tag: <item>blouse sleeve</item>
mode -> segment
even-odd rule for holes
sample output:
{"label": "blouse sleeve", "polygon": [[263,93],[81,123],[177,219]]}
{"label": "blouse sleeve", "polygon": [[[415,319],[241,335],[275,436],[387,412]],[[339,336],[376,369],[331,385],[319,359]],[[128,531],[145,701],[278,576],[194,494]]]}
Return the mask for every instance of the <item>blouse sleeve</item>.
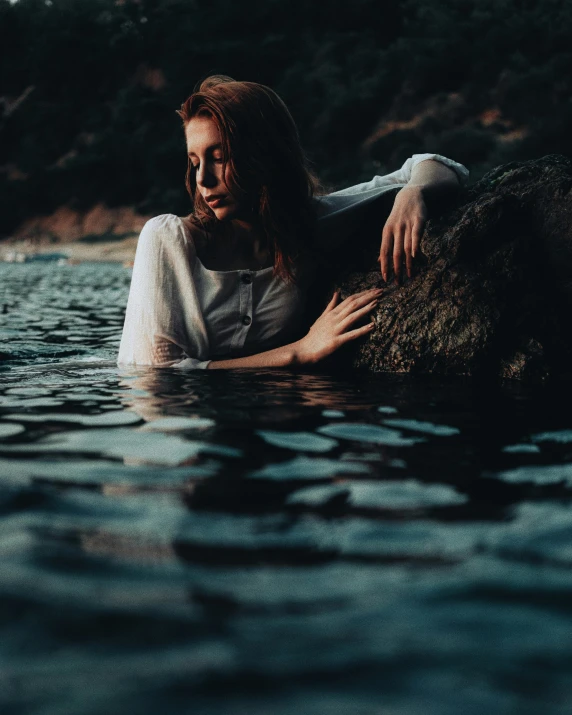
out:
{"label": "blouse sleeve", "polygon": [[461,184],[465,184],[469,175],[468,169],[463,165],[446,157],[437,154],[425,153],[423,154],[415,154],[404,162],[401,168],[389,174],[381,176],[374,176],[371,181],[363,183],[334,192],[328,196],[349,196],[362,193],[369,192],[374,189],[378,189],[389,188],[406,184],[410,181],[413,168],[418,164],[427,160],[432,160],[437,161],[452,169],[456,174]]}
{"label": "blouse sleeve", "polygon": [[194,258],[194,248],[185,235],[180,218],[167,214],[150,220],[144,226],[138,242],[118,359],[119,365],[151,365],[172,366],[196,369],[206,369],[208,365],[209,343],[192,274]]}
{"label": "blouse sleeve", "polygon": [[376,176],[370,181],[352,186],[315,199],[318,220],[315,235],[315,247],[325,253],[334,251],[361,227],[370,211],[375,210],[376,206],[383,204],[387,210],[387,199],[410,181],[413,168],[422,161],[431,160],[438,161],[454,171],[462,184],[466,182],[469,171],[461,164],[438,154],[416,154],[406,160],[402,167],[393,173],[381,176]]}

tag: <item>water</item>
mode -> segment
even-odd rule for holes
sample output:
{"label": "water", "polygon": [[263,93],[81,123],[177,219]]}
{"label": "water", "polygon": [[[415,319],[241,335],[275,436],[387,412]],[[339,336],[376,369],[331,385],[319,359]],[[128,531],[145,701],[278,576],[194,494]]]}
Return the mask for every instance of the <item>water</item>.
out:
{"label": "water", "polygon": [[482,386],[471,381],[272,372],[182,372],[172,369],[118,370],[114,363],[131,272],[117,264],[65,266],[0,264],[3,355],[0,374],[0,712],[51,715],[178,713],[272,715],[455,715],[565,713],[572,712],[572,422],[569,387]]}

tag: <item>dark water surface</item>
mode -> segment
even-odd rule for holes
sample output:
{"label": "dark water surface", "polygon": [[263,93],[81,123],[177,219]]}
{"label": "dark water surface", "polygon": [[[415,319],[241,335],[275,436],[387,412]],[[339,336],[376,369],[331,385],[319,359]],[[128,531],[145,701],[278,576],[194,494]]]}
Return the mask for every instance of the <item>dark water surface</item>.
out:
{"label": "dark water surface", "polygon": [[524,387],[516,383],[485,387],[471,381],[259,372],[182,372],[175,369],[118,370],[114,363],[131,272],[117,265],[0,264],[2,361],[0,371],[0,712],[57,715],[178,713],[261,715],[452,715],[572,713],[572,395],[569,387]]}

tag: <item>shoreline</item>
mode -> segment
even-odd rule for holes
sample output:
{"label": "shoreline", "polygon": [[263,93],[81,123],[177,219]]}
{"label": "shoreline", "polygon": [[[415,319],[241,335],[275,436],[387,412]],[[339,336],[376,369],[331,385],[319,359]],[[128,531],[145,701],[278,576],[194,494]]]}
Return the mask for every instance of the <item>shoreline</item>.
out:
{"label": "shoreline", "polygon": [[126,265],[132,265],[134,258],[139,233],[134,233],[120,238],[94,240],[94,241],[82,239],[67,242],[50,240],[38,242],[27,239],[13,239],[0,243],[0,261],[8,263],[25,263],[37,260],[44,261],[50,260],[70,265],[86,262],[114,262]]}
{"label": "shoreline", "polygon": [[0,243],[0,261],[9,262],[27,262],[35,260],[59,260],[73,264],[87,261],[133,263],[138,237],[144,225],[151,216],[140,214],[132,206],[121,206],[110,208],[101,202],[86,210],[78,210],[66,205],[58,207],[52,214],[33,216],[26,220]]}

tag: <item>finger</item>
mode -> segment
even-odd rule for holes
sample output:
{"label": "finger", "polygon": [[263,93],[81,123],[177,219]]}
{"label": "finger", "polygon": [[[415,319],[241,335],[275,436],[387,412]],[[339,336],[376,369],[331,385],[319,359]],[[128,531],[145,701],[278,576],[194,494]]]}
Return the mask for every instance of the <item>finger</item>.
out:
{"label": "finger", "polygon": [[335,306],[339,298],[339,291],[336,290],[334,293],[332,298],[328,304],[323,312],[326,313],[332,310]]}
{"label": "finger", "polygon": [[418,221],[413,224],[412,241],[412,257],[414,258],[417,253],[419,249],[422,235],[424,227],[423,222]]}
{"label": "finger", "polygon": [[380,254],[381,271],[383,279],[387,282],[388,278],[392,251],[394,242],[393,232],[390,228],[385,228],[382,235],[382,240]]}
{"label": "finger", "polygon": [[369,296],[370,301],[374,295],[375,296],[379,295],[383,292],[383,288],[372,288],[351,295],[344,299],[337,307],[337,311],[341,312],[345,310],[356,302],[362,299],[365,299]]}
{"label": "finger", "polygon": [[350,296],[337,307],[337,313],[340,318],[344,318],[364,306],[382,293],[382,289],[374,289]]}
{"label": "finger", "polygon": [[410,280],[412,273],[412,240],[411,233],[410,229],[408,229],[405,236],[404,245],[404,249],[406,269],[407,275]]}
{"label": "finger", "polygon": [[343,344],[367,334],[371,332],[375,326],[375,324],[373,321],[363,326],[347,332],[338,337],[338,341]]}
{"label": "finger", "polygon": [[393,255],[393,267],[395,278],[399,283],[401,276],[401,268],[403,257],[404,235],[405,230],[403,226],[400,230],[399,234],[395,236],[394,242]]}
{"label": "finger", "polygon": [[340,324],[340,328],[345,332],[349,326],[356,322],[365,315],[369,313],[377,306],[378,302],[377,300],[371,300],[368,304],[357,310],[356,310],[342,320]]}

